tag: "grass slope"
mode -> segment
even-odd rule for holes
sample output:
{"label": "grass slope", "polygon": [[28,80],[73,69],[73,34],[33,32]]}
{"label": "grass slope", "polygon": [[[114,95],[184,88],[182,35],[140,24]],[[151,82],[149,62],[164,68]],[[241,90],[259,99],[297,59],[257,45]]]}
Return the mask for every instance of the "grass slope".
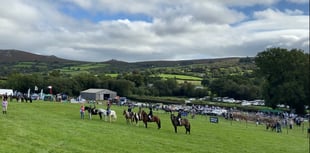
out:
{"label": "grass slope", "polygon": [[[23,103],[11,102],[9,106],[7,115],[0,114],[0,139],[1,137],[0,150],[1,153],[24,153],[47,152],[51,153],[62,152],[71,152],[80,153],[91,152],[107,152],[111,153],[118,152],[122,153],[129,152],[159,152],[163,153],[167,152],[172,153],[176,152],[180,153],[184,152],[203,153],[294,153],[305,153],[309,151],[309,141],[306,135],[306,130],[302,132],[301,128],[295,128],[287,132],[285,128],[282,133],[278,133],[266,131],[263,126],[256,127],[253,123],[235,122],[227,121],[221,118],[219,124],[212,124],[203,116],[196,116],[196,119],[190,119],[192,129],[190,135],[185,135],[185,131],[184,127],[179,127],[179,133],[175,134],[169,118],[169,115],[161,111],[154,111],[154,115],[158,115],[161,119],[162,127],[159,131],[155,123],[150,123],[146,130],[140,122],[139,126],[131,125],[127,125],[121,111],[127,107],[112,106],[112,109],[116,110],[118,115],[118,121],[110,123],[99,119],[99,116],[93,116],[93,120],[81,120],[79,117],[79,104],[45,102]],[[98,105],[97,107],[104,108],[105,106]]]}

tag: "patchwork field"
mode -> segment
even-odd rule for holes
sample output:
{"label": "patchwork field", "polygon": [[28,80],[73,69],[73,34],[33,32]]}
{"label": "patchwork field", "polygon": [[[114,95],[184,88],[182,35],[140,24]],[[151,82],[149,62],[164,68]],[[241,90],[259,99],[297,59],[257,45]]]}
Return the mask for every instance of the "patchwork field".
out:
{"label": "patchwork field", "polygon": [[98,68],[106,66],[105,64],[95,63],[90,63],[88,64],[82,64],[77,66],[65,67],[64,67],[60,69],[56,69],[58,70],[62,73],[68,74],[75,75],[83,73],[89,73],[90,70],[94,68]]}
{"label": "patchwork field", "polygon": [[[191,134],[186,136],[184,127],[178,127],[179,132],[175,134],[170,119],[170,115],[160,111],[154,111],[154,115],[158,115],[161,119],[162,128],[158,130],[155,123],[150,123],[148,129],[144,128],[142,122],[137,125],[127,125],[122,112],[127,107],[112,106],[112,109],[116,110],[118,117],[117,121],[110,123],[99,119],[99,116],[93,116],[92,120],[87,119],[81,120],[79,114],[79,104],[45,102],[23,103],[19,103],[13,102],[9,104],[7,115],[0,114],[0,153],[28,153],[45,152],[54,153],[59,152],[90,153],[94,152],[123,153],[127,152],[144,153],[149,152],[172,153],[176,152],[181,153],[259,153],[305,153],[309,152],[309,141],[306,130],[309,124],[305,122],[304,127],[294,127],[292,131],[284,128],[282,133],[277,133],[265,130],[263,125],[257,126],[253,123],[237,122],[235,121],[231,122],[219,117],[219,124],[209,123],[209,117],[202,116],[198,116],[194,119],[190,119],[191,125]],[[102,105],[97,105],[97,108],[106,108]],[[136,107],[133,111],[137,111]]]}

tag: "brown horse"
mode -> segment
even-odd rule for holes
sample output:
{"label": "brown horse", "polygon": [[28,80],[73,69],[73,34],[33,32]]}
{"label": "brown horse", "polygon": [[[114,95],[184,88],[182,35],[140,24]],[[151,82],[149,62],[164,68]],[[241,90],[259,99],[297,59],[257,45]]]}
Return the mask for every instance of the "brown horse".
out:
{"label": "brown horse", "polygon": [[190,121],[189,123],[188,119],[185,118],[181,119],[181,125],[179,122],[178,118],[173,114],[171,114],[171,121],[174,127],[175,131],[176,134],[177,132],[177,126],[184,126],[186,131],[186,135],[187,133],[190,134]]}
{"label": "brown horse", "polygon": [[161,122],[159,117],[158,116],[154,116],[154,114],[151,119],[149,117],[147,113],[146,113],[143,109],[141,113],[142,121],[144,122],[146,129],[147,127],[147,122],[156,122],[158,127],[159,130],[161,127]]}

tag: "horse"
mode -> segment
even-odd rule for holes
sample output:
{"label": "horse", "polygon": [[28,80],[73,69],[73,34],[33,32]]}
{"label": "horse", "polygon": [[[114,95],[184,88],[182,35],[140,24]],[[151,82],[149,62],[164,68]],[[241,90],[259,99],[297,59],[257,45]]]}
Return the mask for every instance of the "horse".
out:
{"label": "horse", "polygon": [[111,116],[115,122],[117,118],[116,112],[114,110],[110,110],[110,111],[109,115],[106,110],[101,108],[96,109],[95,107],[93,108],[86,106],[85,105],[85,110],[87,110],[89,115],[89,119],[92,119],[92,115],[98,115],[100,116],[100,120],[102,120],[103,116],[105,121],[106,121],[106,117],[109,117],[109,121],[111,122]]}
{"label": "horse", "polygon": [[92,115],[99,115],[100,117],[101,120],[102,118],[103,112],[102,112],[100,108],[100,110],[95,108],[94,106],[94,108],[87,106],[85,106],[84,109],[88,111],[89,117],[89,119],[92,119]]}
{"label": "horse", "polygon": [[125,117],[127,123],[128,125],[130,121],[132,125],[133,122],[136,122],[137,124],[138,119],[136,115],[137,114],[133,112],[129,112],[125,110],[124,109],[123,114]]}
{"label": "horse", "polygon": [[117,119],[117,116],[115,111],[114,110],[110,110],[109,112],[105,109],[100,109],[99,108],[100,112],[101,110],[104,117],[105,122],[107,117],[109,118],[109,122],[114,121],[118,120]]}
{"label": "horse", "polygon": [[187,133],[190,134],[190,124],[189,120],[185,118],[181,119],[181,125],[179,122],[178,118],[173,114],[171,114],[171,120],[173,127],[174,125],[175,133],[177,133],[177,126],[184,126],[186,131],[186,135]]}
{"label": "horse", "polygon": [[135,124],[137,125],[139,121],[143,121],[142,118],[142,113],[141,112],[143,111],[139,110],[139,112],[135,113],[133,113],[132,119],[133,117],[133,122],[137,123]]}
{"label": "horse", "polygon": [[144,123],[146,128],[147,128],[147,122],[156,122],[158,127],[159,130],[161,127],[161,122],[159,117],[154,115],[153,115],[151,119],[149,117],[147,113],[143,110],[142,109],[141,115],[143,123]]}

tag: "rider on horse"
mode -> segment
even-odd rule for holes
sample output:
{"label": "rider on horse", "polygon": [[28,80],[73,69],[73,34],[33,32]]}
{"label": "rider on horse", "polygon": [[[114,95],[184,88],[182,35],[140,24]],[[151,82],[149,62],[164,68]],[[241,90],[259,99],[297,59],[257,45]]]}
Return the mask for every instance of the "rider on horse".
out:
{"label": "rider on horse", "polygon": [[106,111],[108,117],[110,114],[110,105],[111,105],[109,101],[108,100],[107,107],[107,113]]}
{"label": "rider on horse", "polygon": [[149,111],[150,109],[148,116],[150,121],[151,119],[152,121],[153,114],[152,107],[149,107]]}
{"label": "rider on horse", "polygon": [[179,124],[180,126],[181,124],[182,116],[181,118],[182,114],[182,110],[179,110],[178,113],[177,117]]}
{"label": "rider on horse", "polygon": [[90,110],[92,114],[97,114],[96,106],[95,103],[93,109],[91,105],[90,106]]}
{"label": "rider on horse", "polygon": [[139,106],[138,117],[139,120],[141,120],[141,114],[142,110],[141,106]]}
{"label": "rider on horse", "polygon": [[132,113],[132,107],[130,103],[128,106],[128,110],[127,111],[130,116],[134,115]]}

